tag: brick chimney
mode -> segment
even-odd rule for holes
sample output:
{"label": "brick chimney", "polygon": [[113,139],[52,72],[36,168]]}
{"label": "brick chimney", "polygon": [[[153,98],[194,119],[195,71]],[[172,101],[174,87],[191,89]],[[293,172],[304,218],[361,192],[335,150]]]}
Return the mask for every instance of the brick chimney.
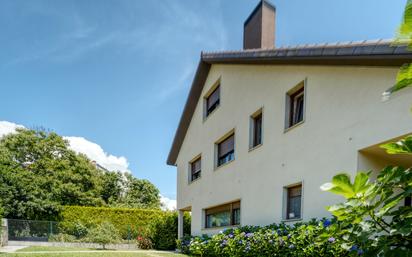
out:
{"label": "brick chimney", "polygon": [[266,0],[261,0],[260,2],[253,11],[244,23],[244,49],[260,49],[275,48],[275,20],[276,10],[275,6]]}

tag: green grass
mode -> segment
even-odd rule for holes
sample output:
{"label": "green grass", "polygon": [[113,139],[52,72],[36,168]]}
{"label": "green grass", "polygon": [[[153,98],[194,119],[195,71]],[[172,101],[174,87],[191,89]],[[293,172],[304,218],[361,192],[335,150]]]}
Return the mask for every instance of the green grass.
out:
{"label": "green grass", "polygon": [[84,248],[64,247],[54,247],[36,246],[31,246],[24,248],[17,251],[18,252],[30,252],[49,251],[82,251],[93,250],[97,250],[95,249]]}
{"label": "green grass", "polygon": [[131,249],[130,252],[122,250],[107,250],[109,251],[92,249],[82,248],[58,247],[49,247],[35,246],[31,246],[19,250],[15,253],[4,254],[0,254],[1,257],[61,257],[173,257],[184,257],[187,255],[183,255],[165,252],[147,251],[142,251],[134,252]]}
{"label": "green grass", "polygon": [[24,253],[4,254],[6,255],[1,254],[0,256],[5,257],[55,257],[53,256],[60,257],[170,257],[174,256],[175,257],[184,256],[186,255],[181,255],[169,253],[155,253],[151,252],[145,253],[136,253],[114,252],[105,252],[101,251],[103,252],[93,253],[82,252],[70,253],[57,253],[53,252],[49,253]]}

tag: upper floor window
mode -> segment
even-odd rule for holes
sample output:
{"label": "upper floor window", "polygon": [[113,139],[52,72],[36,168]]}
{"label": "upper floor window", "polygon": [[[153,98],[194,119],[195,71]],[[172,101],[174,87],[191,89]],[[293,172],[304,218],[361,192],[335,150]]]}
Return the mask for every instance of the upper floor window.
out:
{"label": "upper floor window", "polygon": [[250,137],[251,135],[250,142],[250,147],[251,149],[256,147],[262,144],[263,124],[263,115],[262,110],[260,110],[251,116],[251,127],[250,125],[251,130]]}
{"label": "upper floor window", "polygon": [[205,216],[206,218],[205,223],[205,228],[221,227],[237,225],[240,225],[240,202],[234,202],[232,203],[223,205],[215,207],[208,209],[205,210]]}
{"label": "upper floor window", "polygon": [[301,217],[301,211],[302,191],[302,185],[296,185],[298,186],[294,186],[286,188],[287,192],[287,196],[286,215],[286,219],[300,219]]}
{"label": "upper floor window", "polygon": [[224,140],[217,144],[217,166],[220,166],[233,160],[234,160],[234,134],[231,134],[231,135],[224,139]]}
{"label": "upper floor window", "polygon": [[286,128],[288,128],[292,127],[297,124],[302,122],[304,120],[305,104],[305,93],[304,82],[301,83],[287,94],[287,105],[286,107],[287,111],[286,116],[287,124]]}
{"label": "upper floor window", "polygon": [[206,98],[206,117],[211,113],[219,106],[220,102],[220,85],[218,85]]}
{"label": "upper floor window", "polygon": [[190,163],[190,181],[193,181],[199,178],[200,178],[201,174],[201,156]]}

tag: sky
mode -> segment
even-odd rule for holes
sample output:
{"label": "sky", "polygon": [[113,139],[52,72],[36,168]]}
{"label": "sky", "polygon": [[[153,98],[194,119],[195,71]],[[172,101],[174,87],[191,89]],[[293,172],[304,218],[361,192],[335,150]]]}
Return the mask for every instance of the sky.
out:
{"label": "sky", "polygon": [[[54,131],[68,139],[73,150],[85,153],[105,167],[133,173],[136,177],[151,180],[159,189],[166,203],[173,205],[176,198],[176,167],[166,166],[166,160],[191,84],[201,51],[232,50],[242,49],[243,23],[259,0],[68,0],[62,1],[48,0],[0,0],[0,122],[0,134],[13,131],[16,125],[32,128],[42,127]],[[277,8],[276,21],[276,46],[389,38],[393,37],[400,23],[406,0],[271,0]]]}

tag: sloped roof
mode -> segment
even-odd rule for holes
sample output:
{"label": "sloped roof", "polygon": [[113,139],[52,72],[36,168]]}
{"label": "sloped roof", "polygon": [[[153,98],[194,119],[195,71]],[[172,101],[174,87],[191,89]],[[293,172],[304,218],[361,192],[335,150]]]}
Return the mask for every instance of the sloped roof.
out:
{"label": "sloped roof", "polygon": [[374,40],[370,41],[347,42],[328,44],[302,45],[269,49],[255,49],[231,51],[207,52],[202,52],[200,60],[189,94],[177,129],[167,161],[167,165],[176,165],[176,160],[187,131],[205,82],[212,64],[249,64],[296,65],[343,65],[366,66],[388,66],[399,67],[403,64],[412,60],[412,52],[409,52],[406,45],[394,45],[391,40]]}

